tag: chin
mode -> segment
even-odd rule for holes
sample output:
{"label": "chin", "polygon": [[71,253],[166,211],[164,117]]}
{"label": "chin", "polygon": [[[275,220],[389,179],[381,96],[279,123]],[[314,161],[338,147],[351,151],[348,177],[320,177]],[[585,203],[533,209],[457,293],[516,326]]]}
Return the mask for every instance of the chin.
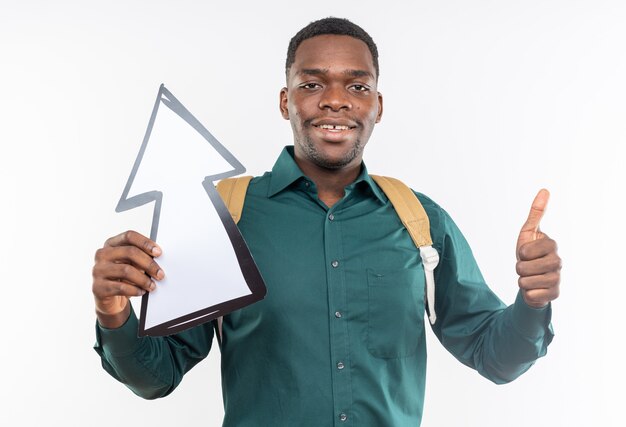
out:
{"label": "chin", "polygon": [[296,139],[295,144],[304,158],[309,162],[321,168],[332,170],[336,170],[341,169],[352,164],[356,161],[360,164],[360,159],[362,155],[363,145],[359,138],[350,138],[343,141],[328,141],[315,137],[318,136],[305,133],[302,139]]}
{"label": "chin", "polygon": [[330,153],[320,149],[307,150],[307,158],[319,167],[327,169],[336,170],[341,169],[354,163],[358,159],[360,158],[361,151],[359,146],[354,146],[347,150],[343,150],[339,153]]}

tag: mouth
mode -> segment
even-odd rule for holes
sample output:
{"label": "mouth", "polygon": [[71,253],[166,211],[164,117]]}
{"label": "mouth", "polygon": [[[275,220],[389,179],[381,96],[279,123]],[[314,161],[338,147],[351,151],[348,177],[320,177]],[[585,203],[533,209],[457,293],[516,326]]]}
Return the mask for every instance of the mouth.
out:
{"label": "mouth", "polygon": [[318,120],[320,121],[313,122],[312,125],[316,128],[321,130],[325,132],[334,133],[341,133],[349,131],[358,127],[354,123],[347,121]]}
{"label": "mouth", "polygon": [[356,126],[346,123],[339,123],[319,122],[312,125],[316,132],[323,141],[334,144],[344,143],[354,139]]}
{"label": "mouth", "polygon": [[323,124],[325,125],[313,125],[317,128],[333,132],[346,131],[351,129],[351,127],[350,126],[342,125],[329,125]]}

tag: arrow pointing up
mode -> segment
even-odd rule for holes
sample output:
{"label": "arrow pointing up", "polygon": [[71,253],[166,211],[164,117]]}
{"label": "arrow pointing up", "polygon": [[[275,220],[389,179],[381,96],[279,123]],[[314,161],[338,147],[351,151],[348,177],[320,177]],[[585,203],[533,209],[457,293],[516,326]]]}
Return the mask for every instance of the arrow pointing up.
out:
{"label": "arrow pointing up", "polygon": [[161,84],[142,145],[116,211],[121,212],[155,201],[150,237],[165,249],[158,262],[168,276],[157,285],[157,289],[142,296],[139,335],[168,335],[211,320],[262,299],[265,294],[265,285],[241,234],[216,190],[213,181],[244,173],[246,168]]}

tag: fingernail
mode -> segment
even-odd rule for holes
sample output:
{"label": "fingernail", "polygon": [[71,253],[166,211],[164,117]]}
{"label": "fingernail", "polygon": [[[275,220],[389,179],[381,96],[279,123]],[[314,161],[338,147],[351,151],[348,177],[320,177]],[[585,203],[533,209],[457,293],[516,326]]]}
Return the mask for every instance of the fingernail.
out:
{"label": "fingernail", "polygon": [[154,246],[151,251],[153,255],[158,256],[161,254],[161,249],[159,247],[155,246]]}
{"label": "fingernail", "polygon": [[157,272],[156,277],[157,275],[157,279],[162,280],[164,277],[165,276],[163,270],[159,269]]}
{"label": "fingernail", "polygon": [[150,285],[150,291],[152,291],[156,288],[156,284],[153,280]]}

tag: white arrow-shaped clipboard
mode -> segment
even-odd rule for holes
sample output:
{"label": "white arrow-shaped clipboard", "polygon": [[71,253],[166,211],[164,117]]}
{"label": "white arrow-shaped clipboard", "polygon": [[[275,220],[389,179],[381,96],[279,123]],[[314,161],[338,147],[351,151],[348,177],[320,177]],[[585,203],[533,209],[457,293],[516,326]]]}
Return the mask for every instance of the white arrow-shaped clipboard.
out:
{"label": "white arrow-shaped clipboard", "polygon": [[154,211],[150,238],[158,242],[164,253],[156,260],[166,273],[166,278],[158,282],[156,290],[145,294],[142,298],[138,335],[169,335],[211,320],[262,299],[266,292],[265,285],[246,244],[215,188],[214,181],[244,173],[246,168],[161,84],[141,148],[116,210],[122,212],[154,201]]}

